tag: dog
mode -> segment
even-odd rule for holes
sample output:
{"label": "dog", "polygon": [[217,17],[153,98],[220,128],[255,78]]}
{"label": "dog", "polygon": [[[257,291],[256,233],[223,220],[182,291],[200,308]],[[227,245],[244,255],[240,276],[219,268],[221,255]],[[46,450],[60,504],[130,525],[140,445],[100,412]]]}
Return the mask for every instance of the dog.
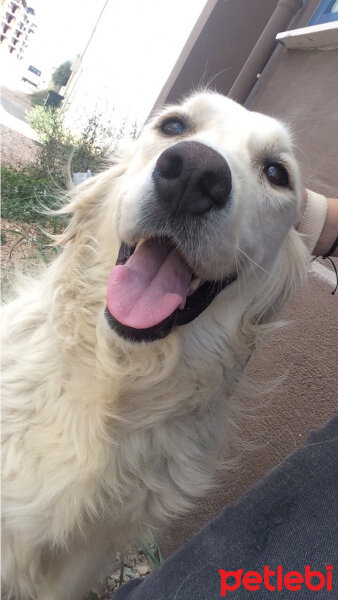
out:
{"label": "dog", "polygon": [[307,258],[305,246],[293,226],[301,201],[301,181],[288,128],[273,118],[250,111],[216,92],[204,91],[190,95],[180,104],[167,107],[146,124],[141,134],[110,169],[79,185],[60,212],[73,215],[57,243],[64,249],[40,277],[30,281],[25,290],[5,308],[3,379],[3,597],[18,600],[78,600],[106,570],[110,547],[119,548],[184,511],[212,486],[215,472],[221,465],[235,407],[231,396],[258,339],[305,278]]}

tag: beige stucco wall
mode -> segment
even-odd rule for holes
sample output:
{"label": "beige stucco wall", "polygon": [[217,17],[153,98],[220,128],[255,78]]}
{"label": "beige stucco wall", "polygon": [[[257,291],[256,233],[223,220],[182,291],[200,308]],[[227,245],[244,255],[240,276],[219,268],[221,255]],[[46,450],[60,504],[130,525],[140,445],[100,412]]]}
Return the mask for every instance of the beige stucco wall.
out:
{"label": "beige stucco wall", "polygon": [[206,10],[208,17],[201,29],[198,24],[193,32],[157,100],[154,110],[166,102],[174,102],[192,90],[211,82],[212,88],[227,94],[261,33],[277,5],[278,0],[219,0],[215,4],[214,0],[209,0]]}
{"label": "beige stucco wall", "polygon": [[294,133],[297,154],[306,185],[329,195],[338,196],[337,144],[338,136],[338,50],[291,50],[283,49],[276,59],[269,65],[249,103],[249,108],[281,118],[289,124]]}

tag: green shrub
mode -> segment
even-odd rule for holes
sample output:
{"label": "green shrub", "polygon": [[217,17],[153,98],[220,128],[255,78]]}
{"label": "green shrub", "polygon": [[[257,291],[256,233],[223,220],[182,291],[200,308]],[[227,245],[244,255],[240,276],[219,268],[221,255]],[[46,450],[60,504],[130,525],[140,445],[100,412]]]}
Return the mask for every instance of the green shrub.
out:
{"label": "green shrub", "polygon": [[[50,234],[58,234],[65,228],[68,222],[68,217],[63,215],[56,215],[47,210],[54,211],[60,207],[60,203],[54,183],[50,180],[43,178],[38,178],[32,168],[14,169],[1,167],[2,185],[2,216],[10,223],[2,227],[2,243],[6,243],[9,253],[9,263],[2,270],[2,285],[4,293],[10,293],[13,283],[14,265],[19,260],[22,271],[30,273],[40,269],[42,263],[48,264],[60,250],[52,244]],[[20,251],[24,246],[24,252]],[[10,222],[14,221],[14,226]]]}
{"label": "green shrub", "polygon": [[71,61],[69,60],[59,65],[54,71],[52,75],[52,80],[55,85],[61,87],[66,85],[70,77],[72,72],[71,69]]}
{"label": "green shrub", "polygon": [[37,106],[28,114],[27,119],[33,129],[37,132],[40,143],[44,144],[50,142],[51,139],[57,139],[62,142],[66,132],[63,131],[61,114],[59,110],[52,107]]}
{"label": "green shrub", "polygon": [[[15,221],[38,224],[44,226],[51,226],[55,230],[58,217],[46,214],[46,209],[56,210],[59,206],[59,201],[57,197],[55,185],[52,181],[45,178],[37,178],[33,170],[27,167],[20,170],[1,167],[2,191],[2,216],[10,221]],[[60,223],[60,228],[65,224]]]}
{"label": "green shrub", "polygon": [[69,174],[76,172],[85,172],[89,170],[95,174],[104,168],[108,163],[109,147],[103,140],[112,137],[112,130],[107,126],[103,126],[100,122],[100,116],[94,115],[89,119],[81,134],[77,138],[68,130],[63,127],[61,111],[57,108],[37,106],[28,114],[28,120],[32,128],[36,131],[40,143],[37,168],[40,177],[46,177],[53,180],[63,188],[67,187],[69,180]]}
{"label": "green shrub", "polygon": [[[100,115],[95,115],[90,118],[78,138],[63,127],[61,110],[55,108],[42,106],[36,103],[36,107],[28,114],[28,119],[33,129],[37,132],[39,141],[37,161],[33,165],[20,169],[2,167],[2,216],[9,221],[15,221],[15,226],[4,227],[1,240],[10,249],[9,260],[16,262],[16,252],[25,245],[28,254],[23,256],[19,253],[18,259],[23,269],[30,272],[40,265],[41,261],[48,263],[59,250],[52,246],[49,234],[60,233],[67,225],[68,217],[48,213],[46,209],[55,210],[59,208],[59,197],[68,187],[72,173],[91,171],[95,174],[107,166],[109,153],[120,138],[125,134],[126,126],[125,121],[118,130],[102,124]],[[12,265],[4,270],[5,287],[10,290],[12,283]],[[135,123],[131,132],[136,135],[137,128]],[[42,96],[43,91],[35,93]],[[110,140],[109,147],[105,141]]]}
{"label": "green shrub", "polygon": [[63,129],[61,113],[58,109],[52,107],[36,106],[28,115],[27,119],[31,126],[37,133],[40,144],[38,151],[38,160],[36,164],[36,172],[39,178],[46,178],[53,181],[62,188],[67,187],[68,174],[67,163],[71,154],[73,146],[73,138],[71,134]]}
{"label": "green shrub", "polygon": [[113,151],[104,140],[107,139],[116,140],[113,130],[109,125],[103,125],[101,121],[101,116],[95,113],[88,121],[86,125],[77,139],[73,139],[73,150],[71,164],[71,168],[72,172],[85,172],[89,169],[92,173],[96,173],[102,170],[107,166],[109,154]]}
{"label": "green shrub", "polygon": [[29,97],[33,106],[44,106],[45,101],[48,95],[49,90],[47,89],[41,89],[43,90],[38,90],[31,93]]}

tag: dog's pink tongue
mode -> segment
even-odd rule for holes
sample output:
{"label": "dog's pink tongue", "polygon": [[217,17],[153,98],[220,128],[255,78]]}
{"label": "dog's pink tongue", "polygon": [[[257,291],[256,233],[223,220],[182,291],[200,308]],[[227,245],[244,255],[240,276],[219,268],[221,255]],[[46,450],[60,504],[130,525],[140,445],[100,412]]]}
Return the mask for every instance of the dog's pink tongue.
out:
{"label": "dog's pink tongue", "polygon": [[173,313],[179,307],[183,309],[193,273],[177,250],[172,248],[167,242],[156,239],[151,239],[140,245],[124,265],[117,265],[110,274],[107,296],[107,306],[112,316],[122,324],[137,329],[146,329],[157,325]]}

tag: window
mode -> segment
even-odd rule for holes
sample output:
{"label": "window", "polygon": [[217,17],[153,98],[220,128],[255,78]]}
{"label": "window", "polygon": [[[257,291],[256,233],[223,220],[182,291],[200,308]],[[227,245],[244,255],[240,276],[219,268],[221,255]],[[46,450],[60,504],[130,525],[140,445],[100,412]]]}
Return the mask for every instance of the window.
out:
{"label": "window", "polygon": [[312,25],[319,24],[328,22],[337,21],[338,19],[338,0],[321,0],[319,5],[308,24]]}

